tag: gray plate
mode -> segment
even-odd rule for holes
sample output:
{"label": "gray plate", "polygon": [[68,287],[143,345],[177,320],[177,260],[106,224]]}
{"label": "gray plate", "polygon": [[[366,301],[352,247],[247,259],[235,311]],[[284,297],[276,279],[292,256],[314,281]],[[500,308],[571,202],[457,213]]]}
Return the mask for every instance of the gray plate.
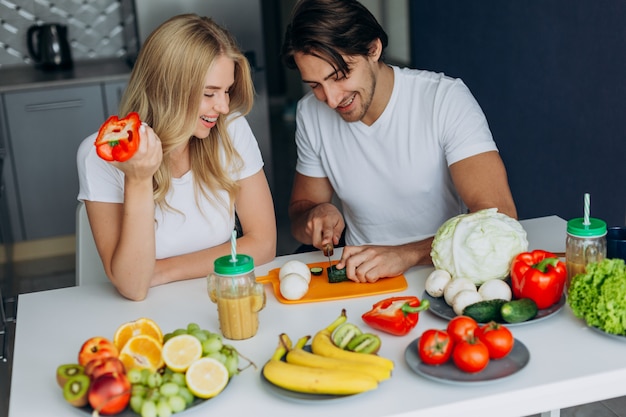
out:
{"label": "gray plate", "polygon": [[[427,299],[430,303],[429,311],[439,317],[449,320],[457,316],[453,309],[445,301],[444,297],[440,297],[436,298],[431,296],[425,291],[422,295],[422,299]],[[560,311],[565,304],[566,300],[565,294],[563,294],[559,302],[546,309],[540,309],[536,317],[528,321],[517,323],[509,323],[503,322],[507,327],[523,325],[533,323],[551,317]]]}
{"label": "gray plate", "polygon": [[528,364],[530,357],[529,351],[523,343],[516,339],[512,350],[506,357],[496,360],[491,360],[485,369],[477,373],[467,373],[457,368],[451,360],[444,364],[436,366],[424,364],[419,357],[418,350],[419,338],[409,344],[405,351],[405,359],[410,369],[422,377],[439,382],[450,384],[468,385],[475,385],[491,383],[513,375],[520,371]]}
{"label": "gray plate", "polygon": [[594,331],[601,334],[617,340],[619,340],[623,342],[626,342],[626,336],[609,333],[599,328],[592,326],[587,326],[589,327]]}

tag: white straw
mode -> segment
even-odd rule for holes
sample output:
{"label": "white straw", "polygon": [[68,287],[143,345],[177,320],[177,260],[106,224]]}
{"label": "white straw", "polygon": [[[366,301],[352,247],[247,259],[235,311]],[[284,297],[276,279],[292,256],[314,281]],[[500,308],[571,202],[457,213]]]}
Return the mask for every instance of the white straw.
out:
{"label": "white straw", "polygon": [[583,225],[587,225],[586,226],[590,225],[590,197],[589,193],[585,193],[584,196],[584,218]]}
{"label": "white straw", "polygon": [[233,262],[233,263],[237,261],[236,254],[237,254],[236,249],[236,237],[237,233],[236,230],[233,230],[231,236],[231,262]]}

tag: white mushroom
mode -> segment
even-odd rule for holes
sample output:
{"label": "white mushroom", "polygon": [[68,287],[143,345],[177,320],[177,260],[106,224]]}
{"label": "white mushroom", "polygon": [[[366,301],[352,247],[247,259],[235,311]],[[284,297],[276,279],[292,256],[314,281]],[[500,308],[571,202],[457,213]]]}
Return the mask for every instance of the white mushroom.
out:
{"label": "white mushroom", "polygon": [[483,300],[480,294],[475,290],[467,289],[468,290],[463,290],[457,293],[453,300],[452,305],[454,312],[458,315],[462,315],[465,308],[470,305],[479,302]]}
{"label": "white mushroom", "polygon": [[454,298],[459,291],[466,290],[472,290],[477,292],[476,285],[470,279],[464,278],[455,278],[450,281],[444,290],[444,298],[447,304],[451,306]]}
{"label": "white mushroom", "polygon": [[485,282],[479,287],[478,292],[482,295],[483,300],[500,299],[510,301],[512,297],[512,292],[510,287],[507,283],[500,279],[492,279]]}
{"label": "white mushroom", "polygon": [[433,297],[439,297],[443,296],[444,290],[447,285],[451,280],[451,276],[448,271],[440,269],[435,269],[427,278],[425,282],[425,289],[428,294]]}

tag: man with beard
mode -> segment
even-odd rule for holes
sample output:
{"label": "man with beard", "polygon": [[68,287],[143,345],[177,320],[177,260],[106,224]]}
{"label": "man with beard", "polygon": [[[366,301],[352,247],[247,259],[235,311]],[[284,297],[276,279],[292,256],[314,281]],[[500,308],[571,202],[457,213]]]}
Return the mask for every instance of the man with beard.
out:
{"label": "man with beard", "polygon": [[[380,278],[399,275],[414,265],[431,264],[430,252],[433,236],[444,221],[456,215],[493,207],[516,219],[517,213],[508,183],[506,172],[482,110],[464,83],[439,73],[391,66],[383,62],[383,52],[388,42],[387,35],[371,13],[356,0],[301,0],[296,5],[286,31],[282,54],[287,67],[299,70],[302,81],[311,87],[311,91],[298,102],[296,120],[297,165],[289,209],[292,233],[300,242],[321,249],[329,244],[338,245],[344,231],[346,245],[337,269],[345,268],[348,278],[360,282],[374,282]],[[333,204],[333,194],[338,197],[342,210]]]}

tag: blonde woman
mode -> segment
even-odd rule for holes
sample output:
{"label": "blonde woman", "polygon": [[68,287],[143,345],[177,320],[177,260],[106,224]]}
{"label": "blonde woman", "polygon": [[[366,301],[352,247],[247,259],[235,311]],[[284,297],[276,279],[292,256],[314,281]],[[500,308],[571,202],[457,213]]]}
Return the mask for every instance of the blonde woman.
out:
{"label": "blonde woman", "polygon": [[121,295],[132,300],[141,300],[146,297],[150,287],[175,281],[206,276],[212,271],[215,258],[230,254],[230,239],[237,214],[243,235],[237,241],[238,252],[252,256],[257,265],[273,260],[276,248],[276,228],[273,204],[258,145],[244,116],[252,107],[254,93],[249,64],[230,34],[208,18],[195,15],[179,15],[165,22],[149,36],[139,55],[120,106],[120,118],[131,112],[137,112],[144,123],[140,130],[140,146],[134,156],[125,162],[106,162],[97,156],[94,145],[95,133],[84,140],[78,151],[77,160],[80,183],[78,199],[85,202],[94,238],[106,273]]}

